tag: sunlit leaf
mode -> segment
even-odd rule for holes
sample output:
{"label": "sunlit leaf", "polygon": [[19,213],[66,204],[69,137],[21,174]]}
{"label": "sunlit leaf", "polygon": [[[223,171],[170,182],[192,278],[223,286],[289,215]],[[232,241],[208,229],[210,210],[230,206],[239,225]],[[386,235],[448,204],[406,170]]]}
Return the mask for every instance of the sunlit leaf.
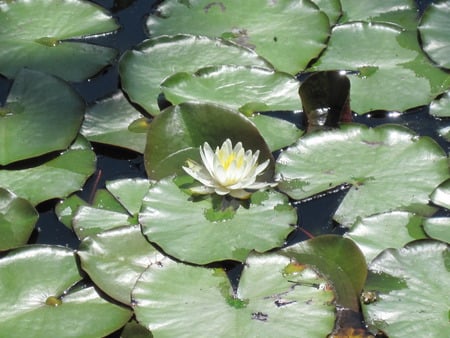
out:
{"label": "sunlit leaf", "polygon": [[[237,0],[231,0],[224,2],[212,2],[208,0],[189,1],[187,6],[183,1],[164,1],[157,9],[155,14],[150,16],[147,21],[147,26],[151,35],[159,35],[184,33],[214,37],[221,37],[250,48],[273,64],[277,70],[283,71],[294,75],[305,68],[311,59],[317,56],[325,46],[325,42],[329,34],[329,23],[327,15],[319,10],[316,5],[307,0],[293,2],[289,1],[270,1],[262,3],[258,0],[248,0],[244,2]],[[267,24],[275,21],[276,25]]]}
{"label": "sunlit leaf", "polygon": [[217,210],[212,200],[208,199],[193,201],[191,197],[180,189],[169,177],[154,184],[144,198],[142,210],[139,215],[139,221],[148,240],[162,248],[164,252],[183,261],[202,264],[218,261],[229,260],[244,261],[251,250],[263,252],[273,248],[282,246],[287,236],[293,229],[292,225],[296,224],[297,216],[295,210],[290,206],[286,197],[279,193],[272,191],[254,193],[247,209],[241,206],[236,210],[224,215]]}
{"label": "sunlit leaf", "polygon": [[53,151],[66,149],[75,138],[81,125],[85,109],[83,100],[68,84],[59,79],[44,73],[30,70],[23,70],[17,74],[4,106],[0,108],[0,165],[5,165],[16,161],[38,156]]}
{"label": "sunlit leaf", "polygon": [[359,217],[364,217],[393,210],[399,210],[413,212],[423,215],[429,215],[435,210],[428,205],[429,196],[438,185],[449,177],[449,172],[446,154],[433,140],[427,137],[420,137],[405,127],[390,125],[384,125],[374,128],[353,124],[344,125],[338,130],[307,134],[281,154],[277,161],[278,176],[282,179],[278,187],[294,199],[303,199],[346,183],[352,185],[334,216],[335,221],[349,227]]}
{"label": "sunlit leaf", "polygon": [[433,218],[430,218],[425,221],[423,226],[425,231],[430,237],[450,244],[450,217],[437,217]]}
{"label": "sunlit leaf", "polygon": [[54,159],[37,166],[23,169],[11,170],[4,170],[0,169],[0,186],[7,188],[15,193],[15,194],[28,200],[34,205],[52,198],[63,198],[67,196],[71,193],[81,189],[87,179],[95,170],[96,161],[95,154],[91,149],[90,145],[83,137],[79,136],[69,149]]}
{"label": "sunlit leaf", "polygon": [[142,205],[142,200],[147,192],[150,185],[149,180],[145,179],[133,179],[129,178],[127,179],[119,179],[111,181],[106,181],[106,187],[109,192],[116,198],[118,202],[126,208],[130,215],[136,215],[139,211]]}
{"label": "sunlit leaf", "polygon": [[0,73],[12,78],[23,67],[35,69],[49,73],[70,81],[81,81],[96,74],[99,70],[110,63],[115,56],[117,52],[113,49],[73,40],[74,39],[114,31],[119,27],[112,18],[100,7],[86,1],[70,0],[37,0],[33,1],[21,0],[3,1],[0,5],[0,44]]}
{"label": "sunlit leaf", "polygon": [[25,337],[48,338],[50,332],[51,336],[64,337],[70,336],[79,337],[101,337],[113,332],[125,324],[131,316],[131,311],[125,308],[111,303],[103,299],[97,292],[94,287],[73,287],[81,279],[73,250],[56,246],[40,246],[36,245],[21,248],[11,251],[5,256],[0,259],[0,317],[0,332],[5,336],[13,338]]}
{"label": "sunlit leaf", "polygon": [[450,209],[450,179],[440,185],[435,189],[431,195],[431,200],[434,204],[445,207],[445,208]]}
{"label": "sunlit leaf", "polygon": [[146,268],[151,265],[156,265],[163,256],[157,252],[153,246],[148,242],[142,234],[139,226],[131,226],[127,227],[120,227],[85,238],[81,243],[77,253],[80,258],[82,268],[96,284],[100,288],[111,297],[125,304],[131,304],[131,290],[135,284],[137,279]]}
{"label": "sunlit leaf", "polygon": [[137,46],[135,50],[127,51],[120,60],[119,69],[122,86],[130,99],[141,106],[153,115],[159,114],[158,97],[161,91],[160,84],[166,77],[178,72],[194,72],[198,69],[208,66],[227,64],[242,65],[251,65],[265,67],[271,67],[268,63],[250,50],[221,40],[185,35],[178,35],[174,36],[162,36],[149,39]]}
{"label": "sunlit leaf", "polygon": [[56,204],[55,209],[55,213],[57,216],[59,221],[63,224],[70,229],[72,229],[72,220],[74,215],[80,206],[87,205],[89,204],[77,195],[75,194],[70,196],[65,199],[61,200]]}
{"label": "sunlit leaf", "polygon": [[208,102],[238,110],[247,115],[256,112],[282,110],[298,110],[301,106],[298,94],[299,83],[295,78],[285,73],[276,72],[272,70],[258,67],[250,67],[226,65],[213,67],[203,68],[192,74],[185,72],[174,74],[162,82],[161,87],[166,98],[174,104],[192,101]]}
{"label": "sunlit leaf", "polygon": [[145,134],[141,133],[136,133],[129,130],[129,125],[136,120],[143,116],[127,101],[122,92],[118,92],[113,96],[88,107],[82,127],[81,132],[86,138],[92,142],[96,142],[115,146],[130,149],[138,152],[143,153],[145,146]]}
{"label": "sunlit leaf", "polygon": [[392,248],[400,248],[413,240],[427,238],[422,229],[423,218],[407,212],[395,211],[376,215],[356,220],[355,224],[351,226],[350,230],[344,234],[344,237],[350,238],[356,243],[363,253],[368,263],[385,249]]}
{"label": "sunlit leaf", "polygon": [[428,54],[430,58],[434,60],[438,65],[446,68],[450,68],[450,62],[448,56],[450,52],[450,39],[449,35],[450,31],[450,23],[448,19],[450,12],[450,3],[447,1],[441,1],[439,2],[430,4],[425,11],[421,19],[420,25],[418,27],[422,42],[424,51]]}
{"label": "sunlit leaf", "polygon": [[8,249],[22,245],[26,243],[33,230],[39,215],[35,208],[26,200],[17,196],[6,189],[0,188],[0,251]]}
{"label": "sunlit leaf", "polygon": [[149,177],[153,179],[159,179],[177,173],[183,173],[182,168],[188,158],[196,160],[200,158],[198,148],[207,142],[214,148],[221,145],[228,138],[235,144],[242,141],[244,149],[249,149],[253,151],[260,150],[259,164],[269,158],[271,162],[265,172],[257,179],[263,181],[272,181],[273,175],[273,158],[270,150],[254,124],[247,118],[236,111],[212,104],[185,103],[177,106],[173,106],[166,109],[152,121],[148,131],[146,149],[144,154],[146,170]]}
{"label": "sunlit leaf", "polygon": [[[390,337],[410,337],[424,334],[433,337],[442,337],[444,332],[448,332],[449,320],[448,314],[450,301],[448,290],[450,286],[450,275],[448,265],[449,250],[446,244],[440,242],[424,240],[415,242],[400,249],[387,249],[370,264],[369,269],[377,276],[381,278],[385,275],[401,280],[405,285],[401,289],[396,286],[379,291],[375,301],[363,307],[366,322],[371,327],[380,329]],[[377,290],[369,289],[376,292]]]}
{"label": "sunlit leaf", "polygon": [[341,2],[341,0],[314,0],[313,2],[324,12],[326,13],[329,19],[330,25],[331,26],[332,26],[337,23],[338,20],[342,13]]}
{"label": "sunlit leaf", "polygon": [[433,100],[430,105],[430,114],[434,116],[441,117],[450,117],[450,91],[445,92],[440,98]]}
{"label": "sunlit leaf", "polygon": [[431,88],[429,80],[422,76],[418,76],[413,70],[401,65],[416,60],[418,52],[404,47],[397,41],[403,31],[396,26],[380,23],[353,22],[334,27],[328,47],[317,63],[313,65],[312,70],[349,70],[359,72],[354,75],[349,75],[351,83],[351,92],[350,96],[352,110],[361,114],[376,109],[403,111],[409,108],[427,104],[431,101]]}
{"label": "sunlit leaf", "polygon": [[333,292],[325,287],[326,282],[306,266],[303,271],[285,274],[284,270],[290,265],[290,259],[274,254],[252,256],[247,260],[237,292],[233,294],[229,280],[223,271],[186,265],[170,261],[164,262],[159,266],[151,266],[142,275],[133,291],[134,307],[137,320],[150,329],[155,337],[180,337],[189,332],[189,336],[202,337],[256,337],[262,334],[266,337],[324,337],[331,331],[334,320],[334,308],[331,304]]}

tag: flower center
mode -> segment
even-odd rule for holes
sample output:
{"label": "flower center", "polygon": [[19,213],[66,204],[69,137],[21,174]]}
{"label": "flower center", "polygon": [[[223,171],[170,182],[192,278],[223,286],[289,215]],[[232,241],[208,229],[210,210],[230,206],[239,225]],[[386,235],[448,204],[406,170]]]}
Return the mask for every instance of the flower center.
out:
{"label": "flower center", "polygon": [[227,154],[223,151],[219,150],[217,155],[220,163],[225,170],[229,170],[228,169],[233,162],[235,163],[236,169],[238,169],[242,167],[244,163],[244,158],[243,156],[239,156],[234,152]]}

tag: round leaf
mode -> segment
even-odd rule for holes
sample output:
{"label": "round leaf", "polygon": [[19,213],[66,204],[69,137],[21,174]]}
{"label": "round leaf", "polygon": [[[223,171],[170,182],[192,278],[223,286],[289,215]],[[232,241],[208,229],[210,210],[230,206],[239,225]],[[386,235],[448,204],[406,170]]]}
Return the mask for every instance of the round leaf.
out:
{"label": "round leaf", "polygon": [[441,148],[429,137],[419,137],[404,127],[389,125],[384,125],[374,128],[353,124],[348,124],[337,130],[307,134],[281,154],[277,161],[277,170],[281,181],[278,187],[294,199],[303,199],[346,183],[352,185],[334,216],[335,220],[345,226],[350,226],[359,217],[364,217],[392,210],[400,210],[413,212],[427,216],[435,210],[428,205],[429,195],[438,185],[449,177],[447,157]]}
{"label": "round leaf", "polygon": [[150,265],[156,265],[163,256],[159,254],[150,244],[141,233],[139,226],[131,226],[129,227],[122,227],[107,231],[85,238],[81,243],[77,253],[80,258],[82,268],[94,282],[99,287],[110,296],[119,301],[125,304],[131,304],[131,290],[141,273]]}
{"label": "round leaf", "polygon": [[0,170],[0,186],[7,188],[15,193],[15,194],[28,200],[34,205],[53,198],[64,198],[73,192],[81,189],[89,176],[95,171],[96,159],[95,154],[91,149],[90,144],[82,137],[78,137],[68,150],[55,158],[39,166],[22,169],[12,170]]}
{"label": "round leaf", "polygon": [[434,241],[418,241],[401,249],[387,249],[372,262],[369,268],[375,275],[381,278],[385,275],[395,278],[405,285],[401,288],[397,286],[392,289],[387,285],[387,290],[379,290],[378,300],[363,307],[366,323],[381,330],[391,337],[412,337],[422,333],[432,337],[442,337],[443,333],[449,331],[448,315],[450,300],[448,290],[450,286],[450,276],[448,265],[449,252],[446,244]]}
{"label": "round leaf", "polygon": [[224,271],[186,265],[170,261],[148,268],[142,275],[133,291],[135,302],[135,313],[138,321],[150,329],[155,337],[180,337],[189,332],[189,336],[202,337],[258,337],[263,331],[265,337],[323,337],[332,330],[334,319],[334,308],[331,304],[333,292],[324,287],[325,281],[316,275],[312,270],[305,268],[303,273],[283,273],[290,265],[289,259],[275,254],[249,257],[243,272],[241,282],[236,294],[232,293],[231,286]]}
{"label": "round leaf", "polygon": [[96,103],[87,109],[85,118],[80,132],[90,141],[121,147],[133,150],[140,153],[144,153],[145,143],[145,133],[136,133],[129,130],[129,125],[136,120],[142,118],[142,115],[127,101],[122,92],[118,92],[113,96]]}
{"label": "round leaf", "polygon": [[187,35],[178,35],[174,36],[164,36],[152,38],[143,42],[133,50],[127,51],[120,60],[119,69],[122,86],[130,99],[141,106],[153,115],[159,114],[158,99],[160,92],[160,83],[167,77],[177,72],[194,72],[198,69],[207,66],[226,64],[245,65],[252,65],[264,67],[271,67],[268,63],[250,50],[221,40]]}
{"label": "round leaf", "polygon": [[422,41],[424,50],[429,56],[433,60],[440,66],[447,68],[450,68],[450,62],[448,56],[450,52],[450,24],[448,18],[450,14],[450,3],[447,1],[438,1],[440,2],[430,4],[425,11],[421,19],[420,25],[418,27]]}
{"label": "round leaf", "polygon": [[344,236],[351,239],[356,243],[363,253],[368,263],[385,249],[390,248],[400,248],[412,240],[427,238],[421,227],[423,219],[419,216],[405,212],[396,211],[358,219],[356,222]]}
{"label": "round leaf", "polygon": [[20,248],[10,252],[0,259],[0,311],[0,332],[7,337],[49,337],[49,332],[56,337],[67,337],[70,331],[70,336],[81,337],[98,337],[105,336],[123,326],[130,319],[131,311],[108,302],[101,298],[93,287],[83,288],[70,288],[81,280],[73,251],[66,248],[54,246],[35,246]]}
{"label": "round leaf", "polygon": [[[146,150],[144,155],[146,168],[148,176],[153,179],[159,179],[177,173],[181,173],[186,160],[190,157],[200,158],[198,148],[207,142],[214,148],[221,145],[228,138],[235,144],[241,141],[245,150],[260,151],[258,162],[261,163],[268,159],[272,162],[258,179],[262,181],[272,181],[273,173],[273,158],[269,148],[253,123],[243,115],[235,111],[211,104],[185,103],[177,106],[173,106],[166,109],[152,121],[148,130]],[[174,158],[173,155],[179,155]]]}
{"label": "round leaf", "polygon": [[26,200],[17,196],[6,189],[0,188],[0,251],[12,248],[26,243],[31,234],[38,219],[39,215],[35,208]]}
{"label": "round leaf", "polygon": [[296,110],[301,107],[298,95],[299,82],[292,77],[286,74],[263,68],[226,65],[228,66],[205,67],[193,74],[185,73],[178,73],[171,76],[161,83],[162,90],[166,98],[174,104],[193,101],[207,102],[238,110],[247,115],[257,111]]}
{"label": "round leaf", "polygon": [[437,218],[432,218],[425,220],[424,225],[424,230],[430,237],[450,244],[450,217],[435,217]]}
{"label": "round leaf", "polygon": [[81,81],[96,74],[100,69],[109,64],[116,55],[116,51],[112,49],[69,39],[109,32],[118,28],[114,20],[100,7],[86,1],[72,0],[38,0],[34,1],[20,0],[13,1],[3,1],[0,7],[0,36],[0,73],[13,78],[17,72],[24,67],[40,70],[57,76],[69,81]]}
{"label": "round leaf", "polygon": [[271,1],[262,3],[258,0],[248,0],[244,2],[237,0],[231,0],[224,2],[212,2],[208,0],[190,1],[188,6],[181,1],[166,1],[158,7],[155,14],[150,16],[147,21],[147,26],[151,35],[160,35],[182,33],[215,37],[221,37],[250,48],[273,64],[277,70],[283,71],[294,75],[305,68],[309,61],[318,55],[324,47],[329,34],[329,23],[327,15],[319,10],[316,5],[307,0],[293,2],[289,1]]}
{"label": "round leaf", "polygon": [[38,156],[53,151],[66,149],[75,138],[81,125],[84,113],[84,103],[81,97],[65,82],[47,74],[25,69],[18,73],[8,96],[5,106],[0,107],[0,165],[5,165],[16,161]]}
{"label": "round leaf", "polygon": [[179,189],[177,185],[169,177],[154,184],[144,198],[142,209],[139,218],[144,233],[150,242],[155,243],[168,254],[181,260],[198,264],[204,264],[217,261],[230,260],[244,261],[251,250],[263,252],[273,248],[282,246],[287,236],[293,229],[292,225],[296,224],[297,216],[295,210],[290,206],[286,197],[279,193],[272,191],[253,193],[249,208],[239,207],[236,211],[226,210],[226,216],[215,210],[211,198],[193,202],[191,197]]}
{"label": "round leaf", "polygon": [[[351,109],[360,114],[376,109],[404,111],[409,108],[427,104],[431,101],[431,89],[429,80],[423,76],[419,76],[412,70],[403,65],[416,59],[418,52],[402,46],[398,41],[402,31],[396,26],[380,23],[354,22],[335,26],[327,49],[311,70],[348,70],[357,71],[357,75],[348,75],[351,82]],[[401,96],[397,89],[401,87]]]}

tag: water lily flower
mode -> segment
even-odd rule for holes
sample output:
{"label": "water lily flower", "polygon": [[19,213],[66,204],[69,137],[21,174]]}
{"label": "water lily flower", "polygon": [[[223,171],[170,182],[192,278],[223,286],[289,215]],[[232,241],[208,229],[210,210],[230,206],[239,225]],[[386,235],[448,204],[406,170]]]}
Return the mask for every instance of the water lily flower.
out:
{"label": "water lily flower", "polygon": [[256,178],[268,167],[269,159],[258,165],[259,149],[254,153],[250,150],[245,151],[240,141],[233,148],[231,140],[227,139],[223,144],[214,151],[206,141],[200,149],[200,153],[203,164],[200,164],[192,160],[187,160],[187,166],[182,166],[185,172],[204,185],[191,188],[192,192],[200,194],[206,194],[215,192],[219,195],[230,195],[236,198],[244,199],[249,197],[251,193],[246,190],[256,190],[268,187],[273,187],[277,183],[261,182],[256,182]]}

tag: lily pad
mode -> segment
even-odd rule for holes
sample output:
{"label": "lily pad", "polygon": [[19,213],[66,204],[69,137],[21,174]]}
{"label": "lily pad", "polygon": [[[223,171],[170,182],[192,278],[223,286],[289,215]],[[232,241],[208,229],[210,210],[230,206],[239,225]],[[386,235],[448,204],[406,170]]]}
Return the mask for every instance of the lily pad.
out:
{"label": "lily pad", "polygon": [[81,97],[64,81],[44,73],[26,69],[19,72],[12,86],[5,105],[0,108],[0,165],[5,165],[16,161],[38,156],[53,151],[66,149],[76,137],[84,115],[84,103]]}
{"label": "lily pad", "polygon": [[341,0],[316,0],[312,1],[320,8],[320,10],[327,14],[329,21],[331,26],[335,25],[338,21],[342,14]]}
{"label": "lily pad", "polygon": [[431,195],[431,200],[434,204],[450,209],[450,179],[449,179],[436,188]]}
{"label": "lily pad", "polygon": [[424,225],[424,230],[431,238],[435,239],[440,240],[449,244],[450,244],[450,217],[436,217],[425,220]]}
{"label": "lily pad", "polygon": [[114,49],[83,42],[75,39],[115,31],[118,27],[117,23],[101,7],[85,1],[70,0],[38,0],[34,1],[20,0],[13,1],[3,1],[0,8],[0,22],[9,24],[2,24],[0,28],[0,72],[8,77],[13,78],[19,70],[25,67],[35,69],[55,75],[69,81],[81,81],[96,74],[100,69],[111,63],[117,53]]}
{"label": "lily pad", "polygon": [[152,115],[159,115],[158,100],[160,93],[160,83],[167,77],[178,72],[194,72],[198,69],[208,66],[227,64],[242,65],[251,65],[271,68],[269,64],[255,53],[247,48],[241,47],[229,42],[210,38],[187,35],[177,35],[173,36],[162,36],[149,39],[137,46],[135,50],[127,51],[120,60],[119,69],[122,87],[132,101],[143,107]]}
{"label": "lily pad", "polygon": [[172,1],[164,2],[158,6],[154,15],[150,15],[147,21],[147,27],[151,35],[161,35],[183,33],[228,39],[238,44],[254,49],[257,54],[265,58],[278,70],[294,75],[304,69],[311,60],[319,55],[322,50],[329,35],[329,23],[327,15],[318,9],[316,5],[310,1],[306,0],[297,1],[293,3],[288,1],[270,1],[262,3],[258,0],[248,0],[244,2],[237,0],[222,2],[212,2],[208,0],[191,1],[186,6],[186,2]]}
{"label": "lily pad", "polygon": [[66,248],[55,246],[34,245],[24,247],[11,251],[5,256],[0,259],[0,309],[0,329],[3,335],[10,337],[48,337],[50,333],[58,337],[67,337],[70,331],[70,336],[83,337],[101,337],[113,332],[121,327],[128,321],[132,314],[130,310],[111,303],[103,299],[97,292],[94,287],[74,287],[82,278],[79,273],[74,252]]}
{"label": "lily pad", "polygon": [[393,212],[385,213],[372,216],[357,220],[355,224],[351,226],[350,230],[344,234],[344,237],[350,238],[356,243],[363,253],[368,263],[384,250],[390,248],[400,248],[414,240],[428,238],[422,229],[423,217],[418,216],[407,212],[395,211]]}
{"label": "lily pad", "polygon": [[184,72],[175,74],[164,80],[161,84],[162,91],[167,99],[175,105],[183,102],[196,101],[221,105],[229,108],[238,110],[247,115],[256,112],[282,110],[298,110],[301,106],[298,94],[299,82],[292,76],[264,68],[227,65],[203,68],[192,74]]}
{"label": "lily pad", "polygon": [[95,153],[91,149],[89,142],[80,135],[70,148],[55,158],[35,167],[13,170],[0,170],[0,186],[4,187],[12,191],[17,195],[28,200],[34,205],[53,198],[63,198],[76,191],[80,190],[89,176],[95,171],[96,161]]}
{"label": "lily pad", "polygon": [[440,98],[433,100],[430,105],[430,114],[434,116],[441,117],[450,117],[450,91],[445,92]]}
{"label": "lily pad", "polygon": [[306,266],[303,272],[283,273],[290,265],[290,259],[274,254],[260,255],[253,255],[247,260],[237,292],[233,294],[228,278],[222,270],[191,266],[170,261],[148,268],[137,282],[132,295],[136,303],[134,307],[137,320],[151,330],[155,338],[162,337],[180,337],[189,332],[189,336],[202,337],[258,337],[263,331],[265,337],[323,337],[332,330],[334,319],[334,306],[330,305],[333,297],[333,292],[323,286],[327,283]]}
{"label": "lily pad", "polygon": [[17,196],[6,189],[0,188],[0,251],[6,250],[15,247],[25,244],[30,236],[38,219],[39,215],[35,208],[26,200]]}
{"label": "lily pad", "polygon": [[130,149],[140,153],[144,152],[146,138],[145,133],[137,133],[129,130],[129,126],[135,121],[143,117],[126,99],[121,91],[112,96],[88,107],[82,127],[80,132],[90,141]]}
{"label": "lily pad", "polygon": [[381,330],[391,337],[412,337],[422,333],[432,337],[442,337],[443,332],[448,332],[448,315],[450,300],[448,289],[450,285],[450,277],[448,265],[449,250],[446,244],[435,241],[426,240],[414,242],[401,249],[387,249],[370,264],[369,269],[380,279],[386,275],[403,282],[404,286],[400,289],[398,286],[379,291],[376,302],[363,306],[366,322],[370,326]]}
{"label": "lily pad", "polygon": [[450,30],[450,24],[448,18],[450,14],[450,4],[446,1],[440,1],[435,3],[431,3],[427,8],[422,16],[420,24],[418,28],[423,45],[423,49],[429,56],[433,60],[441,67],[450,68],[450,62],[448,56],[450,52],[450,40],[449,36]]}
{"label": "lily pad", "polygon": [[[381,23],[352,22],[334,27],[328,47],[317,63],[312,66],[311,70],[349,70],[359,72],[355,75],[348,75],[351,82],[351,100],[352,110],[360,114],[377,109],[401,111],[414,107],[427,104],[431,101],[431,88],[429,80],[423,76],[419,76],[412,70],[403,65],[416,59],[418,52],[404,47],[398,41],[402,30],[397,26]],[[397,89],[401,87],[401,92]]]}
{"label": "lily pad", "polygon": [[196,103],[184,103],[177,106],[173,106],[166,109],[151,122],[147,137],[147,144],[144,156],[147,174],[152,179],[158,179],[179,173],[183,173],[182,168],[188,158],[195,160],[200,159],[198,147],[207,142],[214,148],[221,145],[227,138],[234,144],[241,141],[245,150],[260,151],[258,162],[261,163],[268,159],[271,163],[258,180],[270,182],[273,178],[274,162],[271,152],[254,124],[243,115],[237,112],[217,105]]}
{"label": "lily pad", "polygon": [[96,284],[100,288],[111,297],[125,304],[131,305],[131,291],[142,272],[150,265],[156,265],[163,257],[145,238],[142,234],[139,226],[129,226],[127,227],[121,227],[110,230],[85,238],[81,243],[77,253],[80,258],[82,268]]}
{"label": "lily pad", "polygon": [[150,242],[155,243],[166,253],[183,261],[200,264],[226,260],[244,261],[251,250],[264,252],[273,248],[282,246],[288,234],[292,231],[297,219],[295,209],[289,205],[288,199],[283,195],[274,191],[262,191],[254,193],[251,198],[249,208],[239,207],[236,211],[231,210],[225,215],[221,214],[213,205],[213,201],[209,198],[193,202],[191,196],[182,191],[170,178],[165,178],[154,184],[144,198],[142,210],[139,215],[139,220],[144,234]]}
{"label": "lily pad", "polygon": [[437,186],[449,177],[449,172],[446,154],[433,140],[427,137],[420,137],[406,127],[391,125],[384,125],[374,128],[348,123],[337,130],[307,134],[281,154],[277,161],[277,171],[280,179],[279,188],[293,198],[300,200],[346,183],[352,185],[333,217],[338,222],[347,227],[354,223],[358,217],[365,217],[393,210],[409,211],[422,215],[430,215],[435,210],[428,205],[430,195]]}

